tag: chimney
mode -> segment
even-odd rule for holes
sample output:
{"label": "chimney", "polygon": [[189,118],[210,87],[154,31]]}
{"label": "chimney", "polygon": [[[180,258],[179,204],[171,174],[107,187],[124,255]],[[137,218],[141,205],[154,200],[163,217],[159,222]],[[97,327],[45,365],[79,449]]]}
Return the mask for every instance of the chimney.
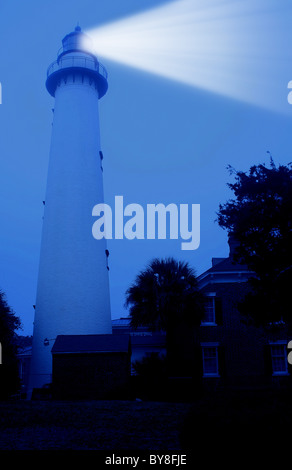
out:
{"label": "chimney", "polygon": [[239,242],[235,237],[233,233],[229,233],[228,235],[229,253],[229,258],[233,260],[234,257],[236,253],[237,247],[239,247],[240,243]]}

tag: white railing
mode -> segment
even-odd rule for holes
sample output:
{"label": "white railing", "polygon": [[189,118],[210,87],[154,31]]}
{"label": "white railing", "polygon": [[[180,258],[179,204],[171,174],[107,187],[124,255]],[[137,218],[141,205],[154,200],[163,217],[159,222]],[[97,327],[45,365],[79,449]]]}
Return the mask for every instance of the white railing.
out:
{"label": "white railing", "polygon": [[67,57],[63,57],[56,61],[52,63],[49,67],[47,71],[47,77],[56,71],[68,68],[77,67],[84,68],[95,71],[102,75],[103,77],[107,79],[107,72],[104,66],[100,63],[91,58],[87,57],[77,56],[71,56]]}

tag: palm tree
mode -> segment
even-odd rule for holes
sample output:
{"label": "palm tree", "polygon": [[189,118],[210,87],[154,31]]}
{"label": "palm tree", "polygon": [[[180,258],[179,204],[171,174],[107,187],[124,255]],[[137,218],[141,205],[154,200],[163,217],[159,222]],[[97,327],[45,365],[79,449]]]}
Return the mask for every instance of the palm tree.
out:
{"label": "palm tree", "polygon": [[150,262],[146,269],[138,274],[134,282],[126,292],[126,300],[125,304],[129,309],[131,320],[131,326],[135,329],[140,326],[144,326],[148,327],[150,331],[158,331],[166,333],[166,346],[168,360],[173,353],[177,358],[177,350],[175,351],[174,345],[178,343],[177,339],[178,335],[177,332],[182,326],[185,327],[185,331],[190,330],[191,327],[200,324],[204,311],[204,299],[203,294],[199,291],[197,279],[194,271],[186,262],[178,261],[172,258],[162,259],[155,259]]}

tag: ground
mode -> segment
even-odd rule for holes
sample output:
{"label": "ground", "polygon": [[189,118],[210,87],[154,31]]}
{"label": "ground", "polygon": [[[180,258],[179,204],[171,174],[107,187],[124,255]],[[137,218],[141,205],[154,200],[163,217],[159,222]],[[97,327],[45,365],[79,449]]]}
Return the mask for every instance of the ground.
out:
{"label": "ground", "polygon": [[280,443],[282,451],[285,447],[285,437],[289,437],[289,433],[292,421],[292,390],[259,391],[253,392],[236,392],[225,394],[214,393],[198,398],[192,403],[175,403],[136,401],[102,401],[80,402],[33,401],[20,400],[0,402],[0,450],[107,450],[114,451],[121,450],[182,452],[191,450],[200,453],[206,447],[217,445],[223,448],[236,445],[242,452],[253,446],[266,452],[271,444],[275,449]]}
{"label": "ground", "polygon": [[191,405],[148,402],[114,401],[70,402],[14,401],[0,403],[0,449],[17,450],[52,450],[75,449],[79,450],[114,449],[129,449],[154,450],[163,449],[180,450],[179,433],[183,419]]}

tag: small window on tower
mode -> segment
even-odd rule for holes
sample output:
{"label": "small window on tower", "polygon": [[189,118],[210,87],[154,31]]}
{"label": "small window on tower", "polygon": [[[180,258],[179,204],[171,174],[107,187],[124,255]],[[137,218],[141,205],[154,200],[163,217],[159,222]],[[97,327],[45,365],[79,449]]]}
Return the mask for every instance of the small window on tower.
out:
{"label": "small window on tower", "polygon": [[103,172],[102,160],[103,162],[103,155],[102,151],[99,151],[100,158],[101,162],[101,169]]}

